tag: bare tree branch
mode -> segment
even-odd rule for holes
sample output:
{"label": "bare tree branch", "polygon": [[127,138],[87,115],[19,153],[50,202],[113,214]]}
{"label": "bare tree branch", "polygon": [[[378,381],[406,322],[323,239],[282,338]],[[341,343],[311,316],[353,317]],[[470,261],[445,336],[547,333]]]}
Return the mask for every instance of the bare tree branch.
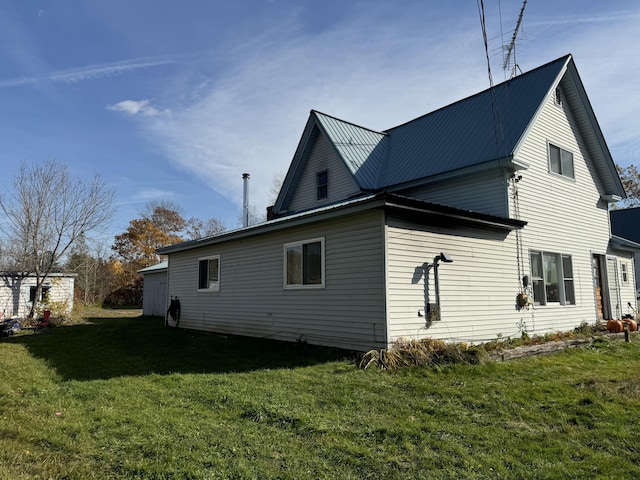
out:
{"label": "bare tree branch", "polygon": [[[40,295],[42,285],[54,267],[69,249],[79,238],[110,220],[113,213],[114,193],[106,187],[100,176],[96,175],[89,181],[71,175],[66,165],[55,160],[51,160],[40,164],[31,164],[23,163],[13,182],[13,191],[0,196],[0,209],[6,216],[6,234],[10,252],[7,256],[11,258],[10,267],[21,276],[32,275],[36,276],[36,300]],[[33,302],[30,315],[33,316],[37,302]]]}

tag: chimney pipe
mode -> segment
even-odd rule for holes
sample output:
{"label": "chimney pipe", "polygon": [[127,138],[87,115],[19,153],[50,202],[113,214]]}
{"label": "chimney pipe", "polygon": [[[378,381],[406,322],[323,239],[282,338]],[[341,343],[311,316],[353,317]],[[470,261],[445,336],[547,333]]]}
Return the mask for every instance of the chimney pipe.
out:
{"label": "chimney pipe", "polygon": [[249,185],[250,173],[243,173],[242,177],[243,179],[243,227],[249,227]]}

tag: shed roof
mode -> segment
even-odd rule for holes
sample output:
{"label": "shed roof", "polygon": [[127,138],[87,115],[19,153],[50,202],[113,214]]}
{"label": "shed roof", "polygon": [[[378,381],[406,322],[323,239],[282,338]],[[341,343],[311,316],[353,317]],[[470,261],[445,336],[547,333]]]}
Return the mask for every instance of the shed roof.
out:
{"label": "shed roof", "polygon": [[167,270],[168,266],[168,261],[166,260],[157,264],[138,270],[138,273],[145,274],[154,273],[158,273]]}

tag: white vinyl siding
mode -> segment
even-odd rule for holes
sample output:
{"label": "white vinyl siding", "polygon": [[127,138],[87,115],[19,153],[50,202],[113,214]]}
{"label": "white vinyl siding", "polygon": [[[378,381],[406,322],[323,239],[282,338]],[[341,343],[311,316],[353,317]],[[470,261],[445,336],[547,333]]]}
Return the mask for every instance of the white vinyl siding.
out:
{"label": "white vinyl siding", "polygon": [[[385,326],[384,263],[382,212],[372,211],[354,216],[252,237],[170,255],[168,296],[179,296],[181,303],[180,327],[192,329],[293,341],[299,340],[311,343],[360,350],[386,346]],[[325,288],[283,289],[284,254],[283,245],[291,242],[324,237],[325,261]],[[198,258],[206,256],[208,251],[220,255],[220,267],[224,278],[221,291],[202,296],[192,287],[195,268]]]}
{"label": "white vinyl siding", "polygon": [[[359,188],[353,179],[351,175],[331,144],[327,140],[324,135],[318,134],[316,140],[287,210],[291,212],[306,210],[349,198],[359,192]],[[327,171],[327,179],[326,197],[318,198],[318,174]]]}
{"label": "white vinyl siding", "polygon": [[148,316],[165,316],[167,309],[167,300],[166,296],[167,288],[167,270],[145,273],[144,272],[143,295],[143,315]]}
{"label": "white vinyl siding", "polygon": [[[530,325],[530,314],[526,312],[517,312],[514,307],[518,289],[514,234],[499,230],[490,231],[464,227],[453,228],[423,227],[398,218],[389,218],[387,230],[388,257],[387,264],[389,333],[391,341],[401,337],[410,338],[432,337],[449,341],[482,342],[501,337],[517,336],[521,334],[517,324],[524,322]],[[425,311],[427,304],[435,304],[435,281],[433,268],[427,268],[425,281],[425,263],[432,266],[434,258],[441,252],[448,254],[453,263],[439,263],[438,271],[441,320],[428,323],[426,318],[417,313]]]}
{"label": "white vinyl siding", "polygon": [[504,173],[495,170],[488,172],[471,175],[461,178],[440,183],[432,184],[406,190],[398,193],[425,201],[504,217],[508,217],[508,196],[507,184]]}
{"label": "white vinyl siding", "polygon": [[[583,322],[594,323],[597,317],[591,261],[593,254],[607,254],[609,250],[610,231],[607,205],[600,200],[604,192],[598,180],[598,174],[590,157],[588,148],[583,139],[568,102],[563,102],[561,106],[555,105],[552,91],[516,156],[521,161],[529,165],[528,169],[521,172],[523,178],[518,184],[520,219],[528,222],[521,234],[523,252],[534,251],[559,252],[571,256],[575,302],[570,308],[559,303],[535,310],[535,332],[568,331]],[[565,176],[549,174],[548,144],[559,145],[573,154],[574,179],[569,182]],[[531,272],[529,257],[524,255],[524,271]],[[626,301],[636,301],[631,295]]]}

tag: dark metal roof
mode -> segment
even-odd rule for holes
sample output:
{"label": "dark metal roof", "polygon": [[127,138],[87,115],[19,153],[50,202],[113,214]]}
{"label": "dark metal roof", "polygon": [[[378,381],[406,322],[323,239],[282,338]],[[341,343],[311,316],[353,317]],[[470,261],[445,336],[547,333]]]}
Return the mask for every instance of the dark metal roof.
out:
{"label": "dark metal roof", "polygon": [[552,86],[565,67],[571,56],[566,56],[479,93],[387,131],[391,139],[390,155],[379,187],[394,185],[511,156]]}
{"label": "dark metal roof", "polygon": [[610,211],[611,231],[613,235],[627,239],[640,244],[640,208],[629,208]]}
{"label": "dark metal roof", "polygon": [[437,225],[442,225],[441,220],[446,220],[446,224],[452,224],[482,228],[509,230],[519,229],[525,226],[528,222],[486,214],[424,201],[391,193],[382,192],[378,194],[371,194],[342,202],[286,216],[260,224],[231,231],[200,239],[192,240],[160,248],[155,252],[164,255],[266,234],[292,227],[349,215],[359,212],[379,208],[404,212],[418,223]]}
{"label": "dark metal roof", "polygon": [[376,132],[316,111],[312,111],[319,123],[359,185],[363,189],[376,189],[379,173],[383,166],[387,156],[388,143],[386,133]]}
{"label": "dark metal roof", "polygon": [[514,169],[519,168],[515,157],[522,141],[548,96],[553,93],[556,86],[562,84],[584,136],[606,193],[625,197],[624,189],[616,172],[614,163],[592,109],[571,55],[570,54],[467,98],[383,132],[376,132],[315,111],[311,111],[311,117],[324,131],[363,190],[379,191],[443,174],[458,171],[503,159],[513,164]]}

